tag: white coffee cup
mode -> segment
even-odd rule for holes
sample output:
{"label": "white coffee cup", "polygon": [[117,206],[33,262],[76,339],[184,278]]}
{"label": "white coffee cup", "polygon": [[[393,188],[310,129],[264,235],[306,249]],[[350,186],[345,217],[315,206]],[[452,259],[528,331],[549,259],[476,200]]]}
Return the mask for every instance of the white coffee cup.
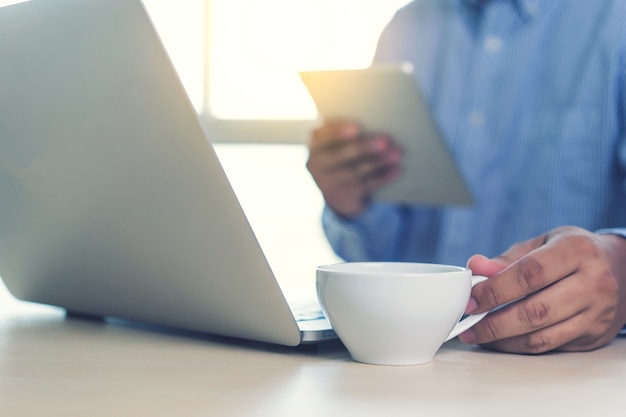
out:
{"label": "white coffee cup", "polygon": [[317,291],[320,303],[334,330],[355,361],[381,365],[415,365],[430,362],[442,344],[470,328],[483,318],[487,313],[471,315],[460,321],[469,300],[472,287],[488,278],[481,276],[473,276],[469,269],[456,266],[419,263],[384,262],[347,262],[330,265],[319,266],[316,273]]}

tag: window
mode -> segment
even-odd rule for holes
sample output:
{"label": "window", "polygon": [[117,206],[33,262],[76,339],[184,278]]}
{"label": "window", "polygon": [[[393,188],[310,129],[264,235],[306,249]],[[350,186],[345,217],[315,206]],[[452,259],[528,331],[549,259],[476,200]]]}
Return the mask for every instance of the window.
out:
{"label": "window", "polygon": [[[406,4],[407,0],[142,0],[153,20],[185,86],[189,95],[215,141],[256,142],[302,142],[317,116],[314,106],[298,76],[298,70],[338,68],[356,68],[368,66],[374,52],[379,33],[398,8]],[[0,0],[0,6],[17,3],[21,0]]]}
{"label": "window", "polygon": [[183,2],[172,0],[143,0],[155,23],[193,101],[214,141],[225,142],[303,142],[317,116],[314,106],[298,76],[298,70],[340,68],[361,68],[369,65],[381,30],[398,8],[406,4],[408,0],[189,0]]}
{"label": "window", "polygon": [[298,70],[311,69],[365,67],[371,60],[379,33],[392,15],[407,0],[267,0],[262,2],[251,0],[211,0],[208,12],[209,32],[206,105],[203,120],[215,131],[219,138],[228,141],[233,140],[271,142],[303,142],[317,115],[313,104],[298,77]]}
{"label": "window", "polygon": [[24,1],[26,0],[0,0],[0,7],[1,7],[13,4],[19,3]]}

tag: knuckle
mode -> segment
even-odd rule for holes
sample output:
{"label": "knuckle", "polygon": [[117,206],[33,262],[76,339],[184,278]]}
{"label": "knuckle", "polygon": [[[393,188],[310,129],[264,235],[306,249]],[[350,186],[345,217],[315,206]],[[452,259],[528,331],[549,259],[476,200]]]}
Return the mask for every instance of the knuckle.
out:
{"label": "knuckle", "polygon": [[619,285],[616,276],[608,269],[603,272],[598,273],[596,276],[596,283],[594,287],[597,292],[601,294],[610,295],[617,297],[617,294],[619,289]]}
{"label": "knuckle", "polygon": [[518,319],[523,325],[530,329],[534,329],[543,327],[550,317],[550,308],[546,303],[529,301],[521,304],[518,310]]}
{"label": "knuckle", "polygon": [[480,327],[482,327],[484,334],[484,339],[491,341],[496,341],[501,339],[501,332],[498,326],[494,322],[493,320],[488,320],[484,320],[484,325]]}
{"label": "knuckle", "polygon": [[532,292],[543,287],[545,280],[545,272],[540,262],[531,257],[520,259],[517,269],[517,283],[519,286],[525,293]]}
{"label": "knuckle", "polygon": [[609,331],[619,320],[619,314],[617,306],[617,300],[615,303],[607,304],[599,316],[596,320],[595,328],[594,329],[597,333],[602,334]]}
{"label": "knuckle", "polygon": [[574,253],[580,256],[590,256],[595,258],[600,256],[599,249],[595,240],[593,237],[585,234],[579,234],[570,237],[570,244]]}
{"label": "knuckle", "polygon": [[547,352],[553,350],[554,348],[552,340],[541,333],[533,333],[523,337],[523,348],[526,353],[535,354],[539,354]]}
{"label": "knuckle", "polygon": [[590,351],[604,346],[610,343],[614,338],[614,334],[606,334],[602,335],[588,335],[574,340],[557,348],[557,350],[567,352],[573,352]]}
{"label": "knuckle", "polygon": [[489,304],[493,306],[498,306],[502,304],[506,301],[504,296],[495,286],[491,285],[486,285],[482,287],[480,286],[475,287],[479,292],[481,288],[482,290],[483,296],[478,298],[488,300]]}

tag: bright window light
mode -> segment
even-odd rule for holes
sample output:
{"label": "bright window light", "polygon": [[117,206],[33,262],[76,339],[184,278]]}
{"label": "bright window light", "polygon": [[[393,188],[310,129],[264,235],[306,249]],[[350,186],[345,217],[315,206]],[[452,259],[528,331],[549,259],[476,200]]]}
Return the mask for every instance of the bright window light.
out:
{"label": "bright window light", "polygon": [[194,106],[199,113],[203,112],[204,90],[204,63],[206,40],[205,34],[206,0],[187,0],[183,1],[167,0],[142,0],[150,16],[186,90]]}
{"label": "bright window light", "polygon": [[0,0],[0,7],[6,6],[23,2],[28,0]]}
{"label": "bright window light", "polygon": [[298,77],[298,70],[317,69],[361,68],[368,66],[372,58],[380,32],[398,8],[406,4],[407,0],[210,0],[208,76],[208,109],[215,119],[313,119],[317,116],[314,106]]}
{"label": "bright window light", "polygon": [[[298,71],[316,69],[364,68],[371,62],[380,33],[396,11],[411,0],[142,0],[152,19],[194,106],[209,130],[212,140],[230,142],[303,142],[317,116],[316,108],[299,78]],[[26,0],[0,0],[0,7]]]}

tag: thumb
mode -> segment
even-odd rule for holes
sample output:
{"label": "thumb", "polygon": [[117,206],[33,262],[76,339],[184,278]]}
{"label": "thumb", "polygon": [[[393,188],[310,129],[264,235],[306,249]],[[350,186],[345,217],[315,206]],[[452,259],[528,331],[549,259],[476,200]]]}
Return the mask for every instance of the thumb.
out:
{"label": "thumb", "polygon": [[500,272],[508,266],[509,264],[500,259],[498,260],[490,259],[482,255],[477,254],[470,257],[467,263],[467,267],[471,270],[473,274],[477,275],[481,275],[485,276],[490,277]]}

